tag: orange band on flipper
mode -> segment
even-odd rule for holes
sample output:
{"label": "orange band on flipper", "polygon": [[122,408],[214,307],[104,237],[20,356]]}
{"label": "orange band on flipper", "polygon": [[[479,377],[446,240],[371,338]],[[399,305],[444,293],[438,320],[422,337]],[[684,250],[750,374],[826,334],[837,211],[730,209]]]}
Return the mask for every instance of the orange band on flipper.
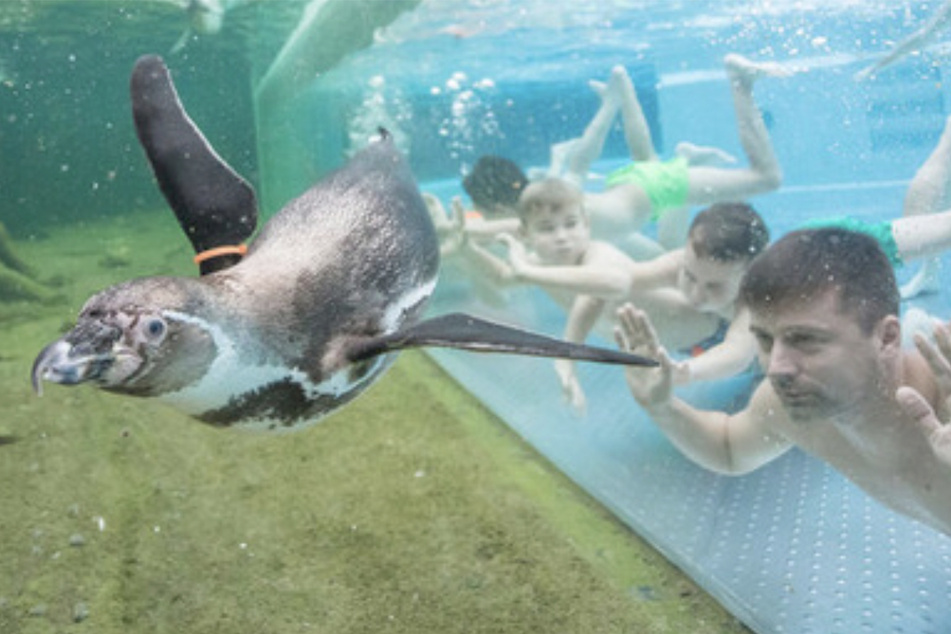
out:
{"label": "orange band on flipper", "polygon": [[223,246],[209,249],[195,255],[193,259],[195,264],[199,264],[207,260],[217,257],[227,255],[239,255],[243,257],[247,252],[247,246],[242,244],[231,246]]}

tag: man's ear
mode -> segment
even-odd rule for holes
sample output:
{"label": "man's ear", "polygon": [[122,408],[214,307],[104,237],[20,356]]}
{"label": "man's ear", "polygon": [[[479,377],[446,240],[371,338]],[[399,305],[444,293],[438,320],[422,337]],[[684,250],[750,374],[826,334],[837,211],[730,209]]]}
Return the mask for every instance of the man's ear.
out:
{"label": "man's ear", "polygon": [[876,328],[876,333],[881,343],[882,350],[891,352],[900,353],[902,344],[901,327],[900,319],[894,315],[888,315],[881,320]]}

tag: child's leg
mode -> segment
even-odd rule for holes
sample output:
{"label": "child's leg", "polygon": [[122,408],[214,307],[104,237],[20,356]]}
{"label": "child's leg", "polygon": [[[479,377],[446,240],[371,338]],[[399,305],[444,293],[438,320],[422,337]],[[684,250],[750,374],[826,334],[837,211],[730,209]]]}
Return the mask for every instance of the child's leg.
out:
{"label": "child's leg", "polygon": [[702,166],[707,166],[717,164],[715,163],[734,164],[738,161],[734,156],[725,151],[715,147],[709,146],[701,146],[689,142],[683,141],[676,145],[674,151],[675,155],[684,159],[689,165]]}
{"label": "child's leg", "polygon": [[[553,162],[563,161],[564,175],[578,186],[583,186],[588,174],[590,166],[602,153],[604,144],[618,110],[618,98],[615,91],[605,87],[600,82],[590,82],[591,88],[600,95],[601,105],[581,137],[553,147]],[[555,158],[558,152],[564,153],[562,159]]]}
{"label": "child's leg", "polygon": [[904,261],[919,258],[928,258],[918,273],[900,289],[902,298],[908,299],[924,292],[936,292],[939,288],[936,274],[938,266],[937,256],[951,247],[951,210],[931,214],[904,216],[892,222],[892,234],[895,240],[899,254]]}
{"label": "child's leg", "polygon": [[[903,213],[904,218],[934,214],[937,210],[949,208],[949,183],[951,183],[951,118],[949,118],[938,144],[918,171],[910,184],[904,200]],[[934,292],[938,290],[937,274],[940,261],[936,256],[926,258],[917,274],[901,288],[901,296],[907,299],[924,292]],[[941,222],[934,222],[935,239],[940,239]],[[906,235],[902,240],[909,243],[909,250],[917,247],[916,240],[910,240]],[[928,232],[929,223],[923,223],[924,231]],[[899,241],[900,251],[906,258],[902,245]],[[893,232],[898,240],[897,229],[893,228]],[[912,236],[918,235],[913,232]]]}
{"label": "child's leg", "polygon": [[[641,258],[653,250],[644,248],[645,241],[657,245],[645,237],[643,242],[631,234],[637,231],[651,218],[651,204],[644,191],[638,185],[622,184],[600,192],[587,192],[585,202],[589,213],[597,226],[610,231],[598,234],[605,239],[616,239],[620,235],[627,235],[622,241],[626,252]],[[613,95],[619,104],[621,111],[625,137],[632,160],[640,162],[657,161],[657,156],[654,151],[652,139],[632,82],[623,66],[613,67],[608,85],[592,82],[591,87],[603,95]]]}
{"label": "child's leg", "polygon": [[899,254],[905,262],[913,259],[932,256],[951,248],[951,209],[941,212],[925,215],[906,216],[892,221],[892,233],[895,239]]}
{"label": "child's leg", "polygon": [[690,208],[686,206],[674,209],[670,209],[664,212],[657,222],[657,242],[666,250],[671,250],[683,247],[686,243],[687,237],[689,232]]}
{"label": "child's leg", "polygon": [[735,54],[725,56],[724,61],[732,92],[740,141],[749,162],[749,168],[739,169],[727,169],[708,167],[690,167],[689,174],[688,205],[707,205],[715,202],[740,200],[778,188],[781,182],[781,170],[774,152],[771,141],[760,111],[753,100],[752,91],[755,81],[763,76],[786,77],[790,73],[774,63],[757,63]]}
{"label": "child's leg", "polygon": [[637,161],[654,161],[658,160],[649,128],[638,98],[635,87],[626,70],[623,66],[618,65],[612,68],[609,88],[616,91],[619,99],[624,135],[632,160]]}

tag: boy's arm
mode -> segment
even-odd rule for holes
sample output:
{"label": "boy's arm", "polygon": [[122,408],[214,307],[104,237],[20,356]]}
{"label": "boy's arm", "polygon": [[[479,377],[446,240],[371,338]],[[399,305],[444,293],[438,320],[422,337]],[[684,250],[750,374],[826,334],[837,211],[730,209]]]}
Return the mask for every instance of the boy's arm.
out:
{"label": "boy's arm", "polygon": [[461,252],[467,265],[471,267],[475,272],[487,278],[497,285],[510,285],[516,281],[513,270],[505,261],[498,257],[482,246],[470,240],[465,240]]}
{"label": "boy's arm", "polygon": [[678,273],[683,261],[683,249],[677,249],[665,253],[653,259],[645,261],[631,261],[629,267],[631,288],[636,291],[647,291],[662,288],[672,288],[676,285]]}
{"label": "boy's arm", "polygon": [[594,296],[603,299],[619,299],[627,296],[630,286],[630,277],[624,267],[612,266],[596,257],[587,262],[573,266],[548,266],[535,263],[530,259],[524,246],[511,235],[499,236],[508,247],[510,267],[518,281],[535,284],[549,289]]}
{"label": "boy's arm", "polygon": [[494,240],[503,234],[514,234],[519,230],[521,222],[516,218],[505,218],[488,220],[477,218],[466,218],[465,223],[465,232],[468,237],[479,241],[486,242]]}
{"label": "boy's arm", "polygon": [[633,395],[667,437],[683,454],[696,463],[715,472],[727,474],[741,474],[751,471],[776,458],[792,446],[789,440],[772,430],[770,418],[780,416],[782,409],[767,383],[761,384],[754,393],[750,405],[744,410],[733,415],[722,412],[698,410],[672,395],[672,364],[666,353],[657,343],[656,336],[642,312],[627,304],[619,310],[617,336],[619,346],[626,351],[648,354],[660,362],[660,367],[643,371],[625,370],[629,387]]}
{"label": "boy's arm", "polygon": [[[567,341],[577,343],[583,343],[601,315],[605,306],[605,300],[579,294],[572,303],[563,337]],[[560,381],[563,393],[574,410],[579,414],[584,412],[586,403],[585,395],[577,379],[574,362],[566,359],[557,359],[555,363],[555,369]]]}
{"label": "boy's arm", "polygon": [[574,300],[570,309],[563,337],[566,341],[577,343],[583,343],[600,317],[606,305],[606,301],[596,297],[583,295],[579,295]]}
{"label": "boy's arm", "polygon": [[677,384],[684,384],[692,381],[721,379],[736,375],[744,371],[756,357],[756,341],[749,331],[749,312],[743,309],[735,316],[722,342],[710,348],[701,354],[679,364],[678,370],[683,370],[677,377]]}

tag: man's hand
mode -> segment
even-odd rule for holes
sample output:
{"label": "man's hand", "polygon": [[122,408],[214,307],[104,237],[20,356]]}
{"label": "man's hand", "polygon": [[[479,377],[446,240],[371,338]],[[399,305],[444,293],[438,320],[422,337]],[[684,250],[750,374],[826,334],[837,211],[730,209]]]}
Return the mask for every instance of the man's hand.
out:
{"label": "man's hand", "polygon": [[630,366],[626,368],[625,373],[630,390],[641,406],[647,409],[668,403],[672,397],[673,373],[673,364],[666,352],[659,344],[658,338],[645,313],[628,303],[617,310],[618,325],[615,329],[615,338],[622,351],[654,358],[660,363],[657,368],[637,368]]}
{"label": "man's hand", "polygon": [[951,471],[951,425],[943,424],[938,415],[947,418],[951,409],[951,331],[948,324],[936,326],[934,332],[935,345],[919,334],[914,336],[916,346],[931,368],[939,392],[938,413],[918,391],[907,386],[899,388],[896,394],[896,399],[904,412],[916,422],[919,430],[926,438],[936,457]]}

